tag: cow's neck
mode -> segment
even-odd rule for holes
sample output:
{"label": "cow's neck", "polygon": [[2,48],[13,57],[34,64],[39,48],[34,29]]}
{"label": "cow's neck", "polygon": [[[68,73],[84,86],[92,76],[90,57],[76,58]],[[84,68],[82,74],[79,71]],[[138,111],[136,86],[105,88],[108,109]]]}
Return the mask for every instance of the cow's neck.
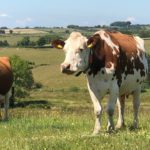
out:
{"label": "cow's neck", "polygon": [[94,52],[93,51],[92,56],[89,57],[93,57],[90,59],[92,59],[91,63],[89,65],[88,72],[87,70],[88,75],[94,75],[95,76],[100,70],[101,72],[102,67],[103,69],[105,65],[105,56],[100,54],[100,52],[98,53],[99,52]]}

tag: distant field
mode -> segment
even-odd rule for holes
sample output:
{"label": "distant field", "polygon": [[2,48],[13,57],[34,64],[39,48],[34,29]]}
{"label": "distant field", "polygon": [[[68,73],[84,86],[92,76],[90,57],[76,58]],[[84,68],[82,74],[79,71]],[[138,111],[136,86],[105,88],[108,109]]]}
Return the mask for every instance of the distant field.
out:
{"label": "distant field", "polygon": [[63,37],[67,37],[67,35],[69,34],[65,33],[65,29],[54,29],[56,30],[46,29],[41,30],[39,29],[13,29],[13,34],[9,34],[9,30],[8,29],[4,32],[6,32],[6,34],[0,34],[0,41],[8,40],[6,41],[10,44],[11,48],[13,45],[13,47],[17,45],[17,42],[22,40],[23,38],[23,37],[27,36],[30,37],[31,42],[32,41],[36,41],[41,37],[49,34],[53,35],[54,34],[59,34],[59,36]]}
{"label": "distant field", "polygon": [[16,34],[9,35],[5,34],[7,35],[0,35],[0,41],[2,41],[7,40],[11,47],[12,46],[16,46],[18,41],[20,41],[24,38],[22,37],[29,36],[31,41],[36,41],[40,38],[39,37],[46,35],[44,34],[33,34],[35,35],[31,34],[33,35],[24,34],[22,35],[18,34],[14,35]]}
{"label": "distant field", "polygon": [[48,65],[40,67],[33,69],[33,73],[35,80],[36,81],[41,82],[45,87],[54,88],[54,89],[58,88],[75,87],[86,87],[86,85],[84,83],[85,79],[84,76],[77,78],[73,76],[67,76],[67,81],[66,79],[66,75],[61,74],[60,71],[60,64],[63,60],[64,59],[64,55],[63,51],[55,49],[33,49],[15,48],[1,48],[0,53],[1,56],[6,56],[4,55],[10,56],[14,55],[14,54],[19,56],[24,59],[34,62],[35,62],[36,65],[41,64],[48,64]]}
{"label": "distant field", "polygon": [[[14,34],[37,34],[41,33],[44,34],[48,32],[44,31],[43,31],[35,29],[12,29]],[[6,34],[9,33],[9,29],[7,29],[6,31],[5,29]]]}
{"label": "distant field", "polygon": [[[30,96],[23,99],[17,99],[20,103],[14,108],[10,110],[10,120],[7,122],[0,122],[0,149],[5,150],[23,150],[34,149],[40,150],[44,149],[47,150],[51,149],[58,150],[64,150],[71,149],[75,150],[79,149],[84,150],[99,149],[106,150],[114,149],[135,150],[148,149],[150,141],[150,124],[149,126],[150,118],[150,92],[149,88],[145,93],[142,93],[141,100],[142,98],[140,113],[140,129],[133,131],[129,130],[132,122],[132,102],[130,96],[126,103],[126,110],[125,114],[127,127],[124,129],[111,134],[106,133],[107,116],[105,110],[106,110],[107,96],[103,99],[102,131],[98,137],[91,137],[94,121],[93,107],[86,85],[86,79],[84,75],[77,77],[64,75],[60,73],[60,64],[64,59],[64,55],[63,51],[55,49],[50,49],[12,48],[0,48],[0,56],[8,56],[17,55],[26,60],[33,61],[36,65],[45,64],[45,66],[38,67],[32,70],[35,81],[40,83],[44,86],[40,89],[35,89],[30,91]],[[17,35],[15,36],[6,36],[10,41],[14,43],[25,35]],[[145,45],[148,52],[150,52],[150,40],[146,40]],[[117,112],[115,112],[115,122],[117,118]],[[32,34],[31,36],[36,38],[38,37]],[[0,36],[0,40],[4,38]]]}

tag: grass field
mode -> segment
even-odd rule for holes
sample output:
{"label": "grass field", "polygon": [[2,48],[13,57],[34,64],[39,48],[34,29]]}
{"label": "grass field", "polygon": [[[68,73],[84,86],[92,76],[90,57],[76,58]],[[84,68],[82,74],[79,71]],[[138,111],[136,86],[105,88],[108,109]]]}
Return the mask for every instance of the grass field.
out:
{"label": "grass field", "polygon": [[[130,128],[132,121],[132,105],[131,96],[128,100],[127,98],[125,116],[127,125],[125,129],[109,134],[106,132],[107,118],[105,110],[106,109],[107,97],[103,100],[102,130],[99,136],[94,137],[90,136],[94,125],[94,120],[93,107],[86,86],[86,79],[84,75],[82,75],[78,78],[73,76],[67,76],[60,73],[59,65],[64,60],[64,54],[61,50],[51,49],[36,49],[14,48],[0,48],[0,56],[6,56],[19,55],[22,59],[33,61],[36,65],[43,64],[47,64],[47,65],[36,68],[32,70],[35,81],[42,83],[43,87],[40,89],[35,89],[30,92],[30,96],[23,99],[19,99],[19,104],[14,108],[10,110],[10,119],[6,122],[0,122],[0,149],[5,150],[49,150],[53,149],[58,150],[79,150],[93,150],[102,149],[106,150],[109,149],[114,150],[118,149],[137,150],[147,150],[150,143],[150,100],[150,90],[148,89],[142,94],[141,99],[142,99],[140,111],[140,128],[131,132]],[[150,41],[146,40],[146,49],[150,50]],[[117,111],[115,111],[115,122],[117,118]]]}

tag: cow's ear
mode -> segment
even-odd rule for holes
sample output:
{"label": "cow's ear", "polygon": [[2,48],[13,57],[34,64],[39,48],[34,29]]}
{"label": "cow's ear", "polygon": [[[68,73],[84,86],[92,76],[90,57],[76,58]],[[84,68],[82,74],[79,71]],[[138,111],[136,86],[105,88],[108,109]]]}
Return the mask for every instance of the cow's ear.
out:
{"label": "cow's ear", "polygon": [[65,44],[65,42],[61,40],[56,40],[52,41],[52,46],[55,48],[59,49],[63,49],[63,48]]}
{"label": "cow's ear", "polygon": [[95,35],[89,38],[87,42],[87,46],[88,48],[92,48],[95,47],[95,46],[100,39],[99,35],[95,34],[97,35]]}

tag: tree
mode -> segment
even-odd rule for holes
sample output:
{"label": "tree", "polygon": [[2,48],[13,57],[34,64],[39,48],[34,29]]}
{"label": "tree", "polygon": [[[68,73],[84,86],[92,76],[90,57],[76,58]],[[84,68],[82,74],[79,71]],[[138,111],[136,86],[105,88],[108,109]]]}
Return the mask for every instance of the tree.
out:
{"label": "tree", "polygon": [[9,33],[12,34],[13,34],[13,30],[9,30]]}
{"label": "tree", "polygon": [[128,27],[132,24],[131,23],[130,21],[118,21],[111,23],[110,26],[121,27]]}
{"label": "tree", "polygon": [[9,46],[9,42],[8,44],[7,40],[3,40],[5,41],[0,41],[0,46],[3,47],[8,47]]}
{"label": "tree", "polygon": [[28,95],[28,91],[31,89],[34,84],[34,81],[31,69],[33,67],[34,63],[21,59],[19,56],[15,55],[10,58],[12,66],[14,78],[14,82],[13,84],[15,91],[15,97],[26,97],[24,96]]}
{"label": "tree", "polygon": [[28,47],[30,44],[30,38],[31,37],[27,36],[25,37],[20,41],[17,43],[17,47],[18,46]]}
{"label": "tree", "polygon": [[80,27],[77,25],[68,25],[67,28],[78,29]]}
{"label": "tree", "polygon": [[9,29],[5,26],[4,26],[2,27],[0,28],[2,29]]}
{"label": "tree", "polygon": [[68,34],[71,32],[69,30],[65,30],[65,33]]}
{"label": "tree", "polygon": [[37,40],[37,45],[40,46],[42,46],[46,44],[47,42],[46,38],[44,37],[40,37],[38,41]]}
{"label": "tree", "polygon": [[0,30],[0,34],[5,34],[5,30]]}
{"label": "tree", "polygon": [[93,26],[96,28],[101,28],[101,25],[95,25],[97,26]]}
{"label": "tree", "polygon": [[150,30],[144,29],[143,29],[139,31],[139,36],[143,38],[145,38],[150,37]]}

